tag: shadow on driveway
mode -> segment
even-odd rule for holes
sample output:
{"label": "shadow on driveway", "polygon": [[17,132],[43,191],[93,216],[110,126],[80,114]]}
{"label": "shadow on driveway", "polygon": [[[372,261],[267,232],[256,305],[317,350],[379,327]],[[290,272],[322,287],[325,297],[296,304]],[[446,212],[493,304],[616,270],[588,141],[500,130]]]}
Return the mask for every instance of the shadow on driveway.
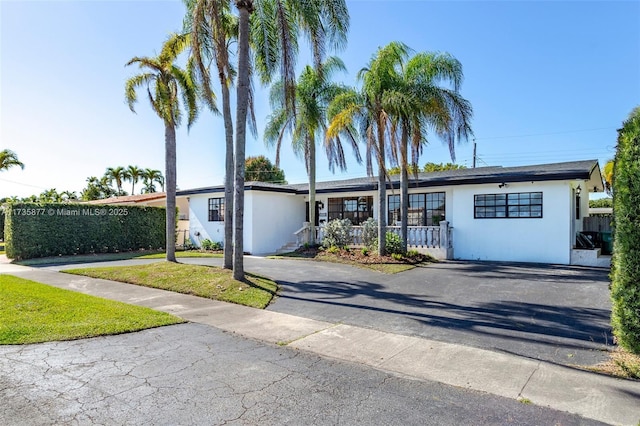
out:
{"label": "shadow on driveway", "polygon": [[[593,364],[607,358],[606,350],[613,348],[609,323],[610,309],[607,270],[546,265],[462,262],[442,262],[395,275],[378,275],[373,280],[348,282],[334,279],[294,280],[278,281],[282,288],[278,300],[268,309],[331,322],[338,322],[501,351],[562,364]],[[312,271],[306,276],[315,276]]]}

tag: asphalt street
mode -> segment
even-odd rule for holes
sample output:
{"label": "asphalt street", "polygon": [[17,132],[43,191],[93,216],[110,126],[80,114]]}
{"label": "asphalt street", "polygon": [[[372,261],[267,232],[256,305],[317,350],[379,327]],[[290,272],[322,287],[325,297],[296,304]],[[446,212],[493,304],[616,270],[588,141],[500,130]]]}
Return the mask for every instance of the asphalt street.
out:
{"label": "asphalt street", "polygon": [[100,424],[173,425],[191,424],[330,425],[366,424],[371,425],[596,425],[601,423],[574,415],[501,397],[428,381],[414,380],[352,363],[330,360],[303,351],[262,343],[230,334],[205,325],[189,323],[128,334],[73,341],[19,346],[0,346],[0,425]]}

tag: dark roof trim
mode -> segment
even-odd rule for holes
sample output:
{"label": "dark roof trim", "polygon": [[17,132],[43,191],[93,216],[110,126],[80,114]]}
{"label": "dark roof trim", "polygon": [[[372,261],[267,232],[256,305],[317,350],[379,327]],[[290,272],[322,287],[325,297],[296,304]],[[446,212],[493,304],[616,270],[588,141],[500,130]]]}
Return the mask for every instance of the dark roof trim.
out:
{"label": "dark roof trim", "polygon": [[[244,186],[245,191],[277,192],[282,193],[297,194],[296,190],[290,187],[282,185],[265,185],[259,182],[249,182]],[[224,186],[215,186],[213,187],[207,187],[188,190],[177,191],[176,196],[184,196],[205,194],[218,193],[224,193]]]}
{"label": "dark roof trim", "polygon": [[[429,173],[420,173],[417,179],[411,175],[409,184],[411,188],[421,188],[463,185],[472,185],[498,183],[537,182],[567,180],[590,180],[595,171],[600,169],[597,160],[582,161],[515,167],[490,167],[474,169],[464,169],[449,171]],[[377,179],[371,178],[356,178],[339,181],[318,182],[315,193],[340,193],[370,191],[374,191],[378,189]],[[255,191],[276,192],[294,194],[308,194],[308,184],[282,185],[260,182],[246,182],[245,191]],[[217,186],[183,191],[178,191],[177,195],[191,195],[224,192],[224,186]],[[399,189],[399,178],[395,175],[391,182],[387,182],[387,189]]]}

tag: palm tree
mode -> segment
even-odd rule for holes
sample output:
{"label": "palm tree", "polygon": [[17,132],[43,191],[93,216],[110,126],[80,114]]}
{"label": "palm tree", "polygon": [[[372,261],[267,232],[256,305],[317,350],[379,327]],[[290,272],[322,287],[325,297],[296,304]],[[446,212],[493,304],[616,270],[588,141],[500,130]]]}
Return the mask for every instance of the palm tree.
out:
{"label": "palm tree", "polygon": [[62,201],[66,202],[77,201],[78,197],[75,191],[68,191],[68,190],[60,193],[60,197],[62,198]]}
{"label": "palm tree", "polygon": [[182,51],[188,41],[184,36],[180,36],[173,34],[165,43],[158,57],[134,57],[126,65],[138,64],[143,72],[127,80],[125,94],[130,109],[135,113],[134,106],[137,100],[136,88],[145,87],[152,108],[163,121],[165,129],[165,162],[167,190],[166,195],[166,261],[176,262],[175,253],[176,236],[175,232],[176,214],[176,128],[180,124],[182,116],[180,97],[188,115],[188,128],[193,123],[197,116],[197,90],[190,73],[180,68],[174,64],[177,57]]}
{"label": "palm tree", "polygon": [[115,181],[117,190],[117,195],[119,196],[124,195],[122,188],[122,184],[126,177],[127,176],[126,171],[123,167],[119,166],[114,168],[112,167],[107,168],[104,176],[108,179],[111,184]]}
{"label": "palm tree", "polygon": [[137,166],[133,165],[129,165],[126,170],[126,175],[128,180],[132,182],[132,188],[131,195],[135,195],[135,184],[139,181],[142,176],[142,172],[144,171]]}
{"label": "palm tree", "polygon": [[[432,129],[442,140],[448,143],[452,161],[455,161],[455,141],[468,138],[472,131],[469,123],[472,115],[472,108],[468,101],[460,96],[459,91],[463,78],[462,65],[454,58],[448,54],[432,53],[418,53],[405,63],[396,64],[397,85],[389,90],[384,97],[385,108],[392,114],[392,140],[394,144],[392,152],[395,161],[401,165],[400,182],[401,236],[404,252],[407,247],[408,204],[408,175],[409,167],[416,171],[420,154],[424,145],[428,143],[427,136],[428,129]],[[411,163],[408,157],[409,147],[411,148]],[[442,87],[443,84],[451,87]]]}
{"label": "palm tree", "polygon": [[5,150],[0,151],[0,171],[8,170],[10,167],[18,166],[22,169],[24,169],[24,164],[19,161],[16,153],[8,149],[3,149]]}
{"label": "palm tree", "polygon": [[[378,171],[378,251],[380,255],[384,255],[386,251],[385,243],[386,235],[386,183],[387,179],[386,164],[387,149],[392,145],[386,141],[391,135],[391,114],[386,107],[385,98],[389,91],[398,85],[398,79],[395,70],[408,56],[408,46],[398,42],[393,42],[388,45],[379,49],[367,66],[358,72],[358,79],[363,82],[360,91],[352,89],[336,97],[329,110],[330,124],[327,133],[327,143],[338,140],[341,135],[354,142],[357,133],[366,142],[366,162],[368,175],[373,175],[372,168],[372,158],[374,154],[377,161]],[[330,164],[339,160],[340,152],[336,152],[330,159]]]}
{"label": "palm tree", "polygon": [[[276,167],[278,167],[282,140],[286,133],[290,134],[293,149],[297,156],[304,159],[309,181],[309,220],[313,228],[315,223],[316,173],[316,139],[324,140],[327,126],[327,109],[329,104],[337,95],[346,89],[342,86],[334,83],[329,80],[334,71],[346,71],[343,61],[335,57],[330,57],[320,67],[320,72],[310,66],[306,66],[301,74],[296,87],[295,108],[295,113],[286,108],[282,87],[283,83],[275,84],[271,90],[271,102],[272,112],[265,131],[265,142],[270,146],[276,145]],[[315,244],[315,232],[311,232],[310,244]],[[342,169],[346,168],[346,164],[342,163]]]}
{"label": "palm tree", "polygon": [[225,186],[224,245],[224,256],[223,267],[231,270],[233,266],[233,186],[234,180],[232,171],[234,167],[233,123],[231,113],[230,90],[235,72],[229,59],[230,55],[229,51],[231,42],[237,38],[237,20],[230,12],[230,4],[228,0],[184,0],[188,13],[185,20],[185,30],[191,34],[192,51],[191,56],[195,65],[196,76],[202,89],[203,98],[212,111],[216,111],[215,102],[211,88],[209,65],[212,58],[215,63],[220,84],[222,99],[222,109],[225,131]]}
{"label": "palm tree", "polygon": [[155,185],[155,183],[159,183],[164,185],[164,178],[160,170],[147,168],[141,171],[141,175],[143,182],[144,187],[143,192],[148,193],[152,193],[157,192]]}
{"label": "palm tree", "polygon": [[614,160],[609,160],[605,165],[603,169],[603,176],[605,183],[605,189],[608,195],[612,195],[613,191],[613,182],[614,174],[613,176],[614,168]]}
{"label": "palm tree", "polygon": [[269,83],[277,72],[283,82],[285,105],[287,109],[295,110],[295,62],[298,46],[298,34],[305,33],[313,46],[314,62],[319,64],[327,44],[332,44],[334,48],[345,43],[348,26],[348,14],[345,0],[322,0],[310,1],[288,0],[234,0],[239,13],[238,28],[238,63],[236,121],[234,155],[234,233],[233,278],[240,280],[244,279],[243,253],[244,177],[247,114],[251,100],[250,95],[250,67],[249,55],[250,40],[255,53],[255,67],[263,83]]}

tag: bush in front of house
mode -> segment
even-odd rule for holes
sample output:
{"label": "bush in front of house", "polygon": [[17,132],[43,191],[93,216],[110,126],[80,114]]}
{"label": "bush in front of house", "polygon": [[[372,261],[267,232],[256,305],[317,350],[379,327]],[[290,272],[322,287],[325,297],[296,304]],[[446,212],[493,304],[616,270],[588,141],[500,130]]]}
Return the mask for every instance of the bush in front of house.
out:
{"label": "bush in front of house", "polygon": [[392,255],[400,255],[400,256],[405,254],[405,250],[404,250],[401,237],[394,233],[387,231],[385,241],[386,239],[385,245],[386,253]]}
{"label": "bush in front of house", "polygon": [[206,239],[201,242],[201,247],[203,250],[212,251],[217,251],[222,250],[222,243],[218,242],[211,241],[210,239]]}
{"label": "bush in front of house", "polygon": [[352,222],[348,219],[334,219],[326,224],[324,228],[324,235],[322,243],[324,247],[328,248],[332,247],[345,248],[353,242],[352,231]]}
{"label": "bush in front of house", "polygon": [[377,239],[378,225],[376,220],[372,218],[368,218],[365,222],[362,223],[362,238],[364,246],[370,250],[377,248]]}
{"label": "bush in front of house", "polygon": [[6,209],[6,256],[15,259],[26,259],[51,256],[100,253],[129,251],[141,249],[159,249],[165,247],[166,238],[165,229],[165,209],[156,207],[73,204],[65,203],[15,203]]}
{"label": "bush in front of house", "polygon": [[611,274],[612,318],[613,331],[619,345],[633,353],[640,354],[640,255],[640,199],[640,178],[640,107],[637,107],[619,131],[613,178],[613,211],[615,220],[613,253]]}

